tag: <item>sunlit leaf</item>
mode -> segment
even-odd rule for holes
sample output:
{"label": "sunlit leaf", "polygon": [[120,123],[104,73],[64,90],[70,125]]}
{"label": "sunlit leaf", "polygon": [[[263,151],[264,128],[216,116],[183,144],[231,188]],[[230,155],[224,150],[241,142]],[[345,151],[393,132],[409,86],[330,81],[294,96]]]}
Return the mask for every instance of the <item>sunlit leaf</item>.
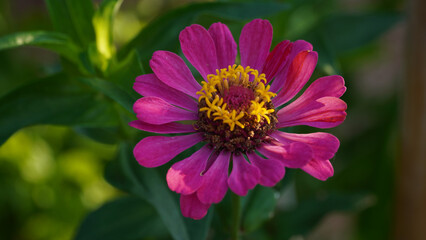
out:
{"label": "sunlit leaf", "polygon": [[9,49],[24,46],[36,46],[45,48],[51,50],[60,54],[75,63],[79,61],[78,55],[81,50],[68,36],[61,33],[56,32],[36,31],[31,32],[23,32],[11,34],[0,38],[0,50]]}
{"label": "sunlit leaf", "polygon": [[96,40],[96,47],[98,55],[98,65],[104,72],[108,67],[109,62],[115,54],[115,48],[113,40],[113,27],[114,17],[120,6],[123,0],[104,0],[96,11],[93,17],[93,25],[95,30]]}

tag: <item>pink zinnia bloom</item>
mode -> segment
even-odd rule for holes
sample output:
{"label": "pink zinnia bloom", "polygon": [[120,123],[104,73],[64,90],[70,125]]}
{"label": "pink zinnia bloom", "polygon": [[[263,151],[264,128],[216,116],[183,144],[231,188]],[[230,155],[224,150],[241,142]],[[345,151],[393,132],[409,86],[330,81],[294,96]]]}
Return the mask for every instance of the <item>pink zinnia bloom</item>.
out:
{"label": "pink zinnia bloom", "polygon": [[179,38],[183,54],[204,79],[200,85],[196,80],[182,58],[172,52],[158,51],[153,54],[150,65],[154,73],[137,77],[133,88],[144,97],[136,101],[134,108],[138,120],[131,122],[131,126],[141,130],[162,134],[183,134],[174,136],[151,136],[143,139],[134,147],[134,156],[141,166],[152,168],[163,165],[185,150],[201,142],[204,146],[187,158],[172,165],[167,174],[167,182],[170,189],[181,194],[180,203],[183,215],[195,219],[200,219],[204,217],[212,203],[219,203],[224,197],[229,187],[236,194],[243,196],[256,185],[273,186],[284,177],[285,168],[299,168],[316,178],[325,180],[333,175],[333,168],[329,160],[334,156],[339,146],[339,140],[331,134],[322,132],[303,134],[288,133],[279,131],[283,128],[299,125],[305,125],[320,128],[332,128],[343,122],[346,116],[346,103],[339,98],[346,90],[342,76],[327,76],[318,79],[311,84],[301,96],[289,103],[308,81],[316,65],[318,56],[310,43],[300,40],[293,42],[287,40],[280,43],[270,52],[273,30],[268,20],[255,19],[243,27],[239,41],[241,65],[236,64],[237,46],[228,27],[221,23],[215,23],[207,30],[199,25],[191,25],[181,32]]}

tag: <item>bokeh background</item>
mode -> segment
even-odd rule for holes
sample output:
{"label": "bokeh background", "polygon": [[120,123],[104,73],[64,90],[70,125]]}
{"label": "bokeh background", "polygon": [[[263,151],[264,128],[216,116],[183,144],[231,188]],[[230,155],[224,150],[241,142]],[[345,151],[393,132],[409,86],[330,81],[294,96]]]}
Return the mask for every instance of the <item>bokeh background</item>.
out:
{"label": "bokeh background", "polygon": [[[128,62],[133,60],[134,51],[144,71],[149,72],[147,62],[155,50],[165,49],[179,52],[177,35],[184,26],[195,23],[208,27],[212,22],[226,22],[237,40],[243,25],[253,18],[259,17],[269,19],[274,27],[274,45],[285,39],[294,40],[303,39],[312,43],[319,56],[319,62],[312,79],[325,75],[338,74],[344,76],[348,90],[342,98],[348,103],[347,118],[342,125],[329,131],[341,139],[341,147],[332,162],[336,175],[324,183],[299,170],[289,170],[284,180],[271,190],[258,187],[244,200],[243,239],[339,240],[420,239],[394,237],[397,221],[396,183],[397,163],[403,152],[401,131],[404,89],[406,78],[407,38],[409,4],[401,0],[340,0],[237,1],[143,0],[124,0],[113,18],[112,41],[117,66],[126,66],[116,71],[102,71],[102,64],[95,65],[95,72],[84,72],[54,51],[32,46],[8,47],[0,41],[0,117],[1,138],[0,157],[0,239],[22,240],[89,239],[170,239],[177,236],[169,233],[154,207],[145,200],[126,193],[126,187],[120,188],[105,181],[105,169],[115,161],[125,138],[121,135],[134,130],[124,124],[119,125],[102,115],[111,108],[88,112],[77,103],[73,105],[66,101],[89,101],[80,96],[74,85],[60,84],[75,76],[94,76],[118,83],[132,96],[137,97],[130,89],[136,73]],[[0,38],[17,32],[34,31],[57,31],[68,34],[72,30],[58,24],[58,18],[67,16],[52,13],[53,1],[31,0],[0,0]],[[210,213],[206,233],[207,239],[226,239],[226,214],[229,204],[227,198]],[[87,88],[87,84],[84,89],[94,94],[96,101],[107,102],[120,113],[126,110],[107,97],[108,93]],[[89,53],[94,41],[90,34],[82,37],[79,45],[88,47]],[[80,110],[85,113],[84,121],[74,121]],[[296,132],[311,132],[311,128],[302,127],[292,129]],[[47,77],[49,84],[38,87],[37,82]],[[166,167],[158,173],[164,185]],[[75,11],[70,15],[84,15],[85,11]],[[128,113],[121,120],[132,119],[132,114]],[[420,85],[420,95],[424,97],[424,85]],[[93,1],[95,10],[102,1]],[[65,105],[56,105],[51,102],[62,101]],[[136,133],[133,138],[140,138],[144,134]],[[55,1],[67,5],[72,1]],[[70,98],[62,98],[63,94],[71,94]],[[424,103],[419,111],[425,113]]]}

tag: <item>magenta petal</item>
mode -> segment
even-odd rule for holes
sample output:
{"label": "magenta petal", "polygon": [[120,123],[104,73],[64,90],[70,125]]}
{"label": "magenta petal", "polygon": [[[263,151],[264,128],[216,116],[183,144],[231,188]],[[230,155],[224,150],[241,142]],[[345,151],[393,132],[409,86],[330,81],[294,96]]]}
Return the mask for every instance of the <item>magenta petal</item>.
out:
{"label": "magenta petal", "polygon": [[269,54],[266,60],[265,64],[263,68],[263,73],[265,73],[267,81],[271,81],[276,75],[279,72],[284,68],[288,60],[291,51],[292,45],[289,40],[285,40],[285,41],[280,42]]}
{"label": "magenta petal", "polygon": [[313,46],[309,42],[302,40],[296,40],[293,44],[293,45],[290,58],[292,59],[300,53],[300,52],[305,51],[311,51],[313,50]]}
{"label": "magenta petal", "polygon": [[211,36],[207,30],[203,27],[195,24],[185,28],[180,34],[179,37],[182,51],[185,56],[189,61],[200,73],[202,77],[207,80],[207,74],[215,74],[218,67],[217,63],[217,59],[216,50],[215,44]]}
{"label": "magenta petal", "polygon": [[312,101],[324,97],[335,97],[340,98],[346,90],[346,89],[343,77],[336,75],[328,76],[322,77],[314,81],[297,101]]}
{"label": "magenta petal", "polygon": [[299,101],[297,100],[286,106],[280,110],[277,114],[278,118],[278,122],[277,126],[278,128],[294,126],[301,125],[305,125],[320,128],[329,128],[334,127],[342,123],[345,119],[347,106],[345,102],[338,98],[332,97],[325,97],[312,101]]}
{"label": "magenta petal", "polygon": [[185,217],[191,218],[195,220],[199,220],[203,218],[206,215],[211,204],[205,204],[203,203],[198,199],[196,194],[194,193],[195,194],[185,195],[181,195],[180,200],[180,206],[182,214]]}
{"label": "magenta petal", "polygon": [[155,51],[150,62],[150,66],[155,74],[161,81],[167,85],[191,96],[197,99],[199,98],[195,93],[201,89],[200,84],[196,81],[191,72],[181,57],[171,52],[165,51]]}
{"label": "magenta petal", "polygon": [[340,144],[338,139],[334,136],[332,134],[320,132],[307,134],[299,134],[287,133],[279,131],[275,131],[271,136],[282,142],[288,141],[293,142],[301,142],[309,145],[313,152],[313,158],[322,161],[328,160],[333,158],[338,149]]}
{"label": "magenta petal", "polygon": [[303,87],[311,76],[316,66],[318,58],[318,54],[313,51],[305,51],[299,53],[293,60],[290,64],[286,72],[285,76],[285,80],[280,91],[276,97],[272,99],[274,106],[278,107],[285,103],[294,97]]}
{"label": "magenta petal", "polygon": [[203,176],[203,183],[201,187],[197,190],[197,195],[201,202],[209,204],[210,203],[218,203],[222,200],[226,193],[228,188],[227,182],[228,174],[229,162],[231,153],[226,151],[222,151],[212,165]]}
{"label": "magenta petal", "polygon": [[247,154],[247,156],[254,166],[255,166],[260,170],[260,174],[261,174],[259,182],[262,186],[271,187],[275,185],[284,177],[285,173],[285,168],[283,164],[279,161],[271,159],[265,159],[261,157],[254,153],[250,154]]}
{"label": "magenta petal", "polygon": [[270,90],[274,92],[278,92],[282,87],[287,78],[287,73],[291,64],[296,56],[301,52],[306,51],[312,51],[313,49],[312,45],[310,43],[303,40],[298,40],[290,44],[292,45],[287,49],[291,51],[290,52],[288,57],[286,60],[285,66],[282,70],[282,71],[277,73],[276,79],[272,82]]}
{"label": "magenta petal", "polygon": [[133,107],[134,112],[137,114],[137,118],[142,121],[151,124],[158,125],[167,123],[175,121],[192,120],[197,120],[197,113],[184,110],[177,107],[173,106],[166,102],[162,99],[157,97],[144,97],[137,100]]}
{"label": "magenta petal", "polygon": [[161,98],[170,103],[174,105],[182,107],[190,110],[197,111],[197,101],[185,94],[165,84],[157,78],[155,74],[146,74],[137,77],[133,87],[135,90],[137,92],[143,96],[147,97],[148,96],[152,96]]}
{"label": "magenta petal", "polygon": [[228,185],[231,190],[238,195],[243,196],[247,194],[248,190],[253,189],[259,181],[260,177],[260,171],[256,166],[249,164],[242,154],[237,155],[233,154],[233,168],[231,173],[228,179]]}
{"label": "magenta petal", "polygon": [[303,170],[314,177],[320,180],[324,181],[326,180],[334,174],[334,170],[329,160],[324,161],[313,159],[307,164],[303,167],[301,169]]}
{"label": "magenta petal", "polygon": [[312,150],[307,144],[296,142],[285,144],[274,142],[274,144],[265,144],[260,148],[258,150],[259,152],[268,158],[281,161],[285,167],[294,168],[300,168],[309,162],[312,158]]}
{"label": "magenta petal", "polygon": [[170,137],[162,136],[153,136],[147,137],[141,140],[135,147],[133,152],[135,157],[139,164],[145,167],[151,168],[160,166],[166,163],[172,159],[177,155],[183,151],[193,146],[197,143],[203,140],[202,134],[197,133],[195,134],[187,135]]}
{"label": "magenta petal", "polygon": [[195,132],[194,127],[191,125],[177,123],[173,122],[160,125],[149,124],[141,121],[140,120],[136,120],[129,123],[130,126],[136,128],[140,130],[157,133],[163,134],[178,133],[186,133]]}
{"label": "magenta petal", "polygon": [[244,67],[250,66],[250,67],[259,71],[259,73],[261,72],[265,61],[269,53],[270,48],[272,40],[273,31],[272,26],[268,20],[255,19],[244,26],[241,33],[239,41],[240,47],[241,65]]}
{"label": "magenta petal", "polygon": [[313,82],[301,96],[293,102],[281,109],[277,114],[279,122],[277,126],[278,128],[299,125],[306,125],[321,128],[328,128],[337,126],[345,119],[346,115],[345,111],[347,107],[346,103],[339,99],[345,91],[344,81],[342,77],[338,76],[329,76],[320,78]]}
{"label": "magenta petal", "polygon": [[171,190],[181,194],[185,194],[185,195],[194,193],[202,184],[203,180],[201,174],[205,169],[208,159],[212,151],[209,147],[205,146],[199,150],[189,157],[172,165],[167,174],[167,181],[168,185]]}
{"label": "magenta petal", "polygon": [[208,31],[210,34],[215,44],[217,57],[218,68],[226,68],[230,65],[232,66],[235,62],[236,57],[237,53],[237,45],[229,29],[225,24],[219,23],[215,23],[210,26]]}

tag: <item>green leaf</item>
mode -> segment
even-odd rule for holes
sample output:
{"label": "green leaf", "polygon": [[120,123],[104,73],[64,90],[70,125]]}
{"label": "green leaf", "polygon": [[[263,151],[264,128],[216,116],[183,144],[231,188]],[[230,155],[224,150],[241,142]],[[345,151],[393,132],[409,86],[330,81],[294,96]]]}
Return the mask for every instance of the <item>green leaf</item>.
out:
{"label": "green leaf", "polygon": [[157,169],[148,169],[140,166],[134,158],[132,152],[132,147],[127,144],[122,144],[120,150],[120,155],[118,161],[113,162],[107,166],[106,173],[106,178],[108,182],[117,187],[130,192],[138,196],[143,198],[152,204],[155,208],[172,236],[176,240],[190,240],[189,235],[182,215],[173,195],[166,185],[164,179],[160,178],[156,170]]}
{"label": "green leaf", "polygon": [[164,225],[161,220],[157,215],[154,209],[146,202],[139,198],[130,196],[117,199],[104,205],[90,214],[85,218],[77,232],[75,239],[78,240],[114,240],[118,239],[127,240],[163,237],[165,234],[164,230]]}
{"label": "green leaf", "polygon": [[211,209],[215,206],[212,206],[208,213],[203,219],[199,220],[194,220],[189,218],[185,218],[185,223],[187,227],[189,235],[190,235],[190,239],[195,240],[203,240],[207,238],[212,221],[213,217],[213,209]]}
{"label": "green leaf", "polygon": [[79,60],[79,54],[81,50],[68,36],[61,33],[56,32],[36,31],[31,32],[25,32],[15,33],[10,35],[4,36],[0,38],[0,50],[9,49],[24,46],[36,46],[45,48],[53,51],[58,53],[76,64]]}
{"label": "green leaf", "polygon": [[401,15],[396,13],[358,13],[356,14],[345,14],[333,15],[326,18],[311,29],[305,34],[300,37],[312,43],[315,50],[319,52],[319,63],[325,70],[326,74],[334,74],[338,68],[335,58],[357,49],[370,43],[389,29],[401,19]]}
{"label": "green leaf", "polygon": [[294,209],[280,214],[274,219],[274,223],[276,224],[277,236],[280,236],[280,239],[288,239],[292,236],[306,234],[315,227],[326,214],[335,211],[356,211],[360,210],[364,207],[363,202],[366,202],[368,197],[364,194],[357,194],[343,195],[331,194],[320,199],[312,199],[302,202]]}
{"label": "green leaf", "polygon": [[78,79],[85,83],[97,90],[103,93],[107,96],[114,100],[122,106],[127,110],[132,113],[133,111],[133,107],[132,109],[133,103],[137,100],[133,98],[114,83],[102,79],[96,78],[80,78]]}
{"label": "green leaf", "polygon": [[209,3],[198,3],[190,4],[186,6],[169,12],[153,21],[147,26],[127,45],[119,52],[119,57],[126,56],[132,49],[137,48],[140,54],[142,59],[146,59],[150,57],[155,50],[175,50],[178,45],[178,38],[179,32],[194,22],[197,17],[204,14],[208,14],[232,20],[245,20],[274,14],[288,9],[288,5],[283,3],[265,2],[234,3],[232,2],[211,2]]}
{"label": "green leaf", "polygon": [[265,187],[257,186],[252,192],[248,201],[247,205],[245,206],[245,210],[243,214],[243,228],[248,232],[252,231],[258,228],[261,224],[272,216],[276,204],[275,191],[274,189]]}
{"label": "green leaf", "polygon": [[93,25],[95,30],[96,40],[96,47],[98,55],[97,58],[99,68],[104,71],[108,68],[110,59],[111,61],[115,56],[116,51],[113,40],[113,23],[114,17],[120,6],[123,0],[104,0],[96,11],[93,18]]}
{"label": "green leaf", "polygon": [[63,74],[57,74],[47,78],[39,80],[30,84],[17,89],[0,98],[0,138],[0,144],[4,143],[10,135],[21,128],[36,124],[49,124],[92,127],[113,126],[118,122],[116,114],[113,108],[103,99],[89,91],[85,90],[79,85],[69,79]]}
{"label": "green leaf", "polygon": [[322,31],[328,42],[338,54],[347,52],[365,45],[380,36],[401,19],[400,14],[392,13],[363,13],[361,14],[349,14],[333,16],[325,20],[317,31]]}
{"label": "green leaf", "polygon": [[116,64],[112,66],[111,70],[106,77],[109,81],[114,82],[118,86],[124,91],[128,93],[133,99],[137,99],[141,97],[139,94],[134,91],[133,86],[136,77],[141,75],[145,73],[138,53],[134,50],[124,59]]}
{"label": "green leaf", "polygon": [[107,144],[115,144],[122,140],[122,135],[119,127],[86,127],[78,126],[73,128],[75,132],[90,138],[98,142],[104,143]]}
{"label": "green leaf", "polygon": [[92,1],[88,0],[45,0],[51,19],[55,29],[69,36],[78,43],[85,48],[87,47],[90,42],[94,41],[94,32],[92,22],[92,17],[94,11]]}

